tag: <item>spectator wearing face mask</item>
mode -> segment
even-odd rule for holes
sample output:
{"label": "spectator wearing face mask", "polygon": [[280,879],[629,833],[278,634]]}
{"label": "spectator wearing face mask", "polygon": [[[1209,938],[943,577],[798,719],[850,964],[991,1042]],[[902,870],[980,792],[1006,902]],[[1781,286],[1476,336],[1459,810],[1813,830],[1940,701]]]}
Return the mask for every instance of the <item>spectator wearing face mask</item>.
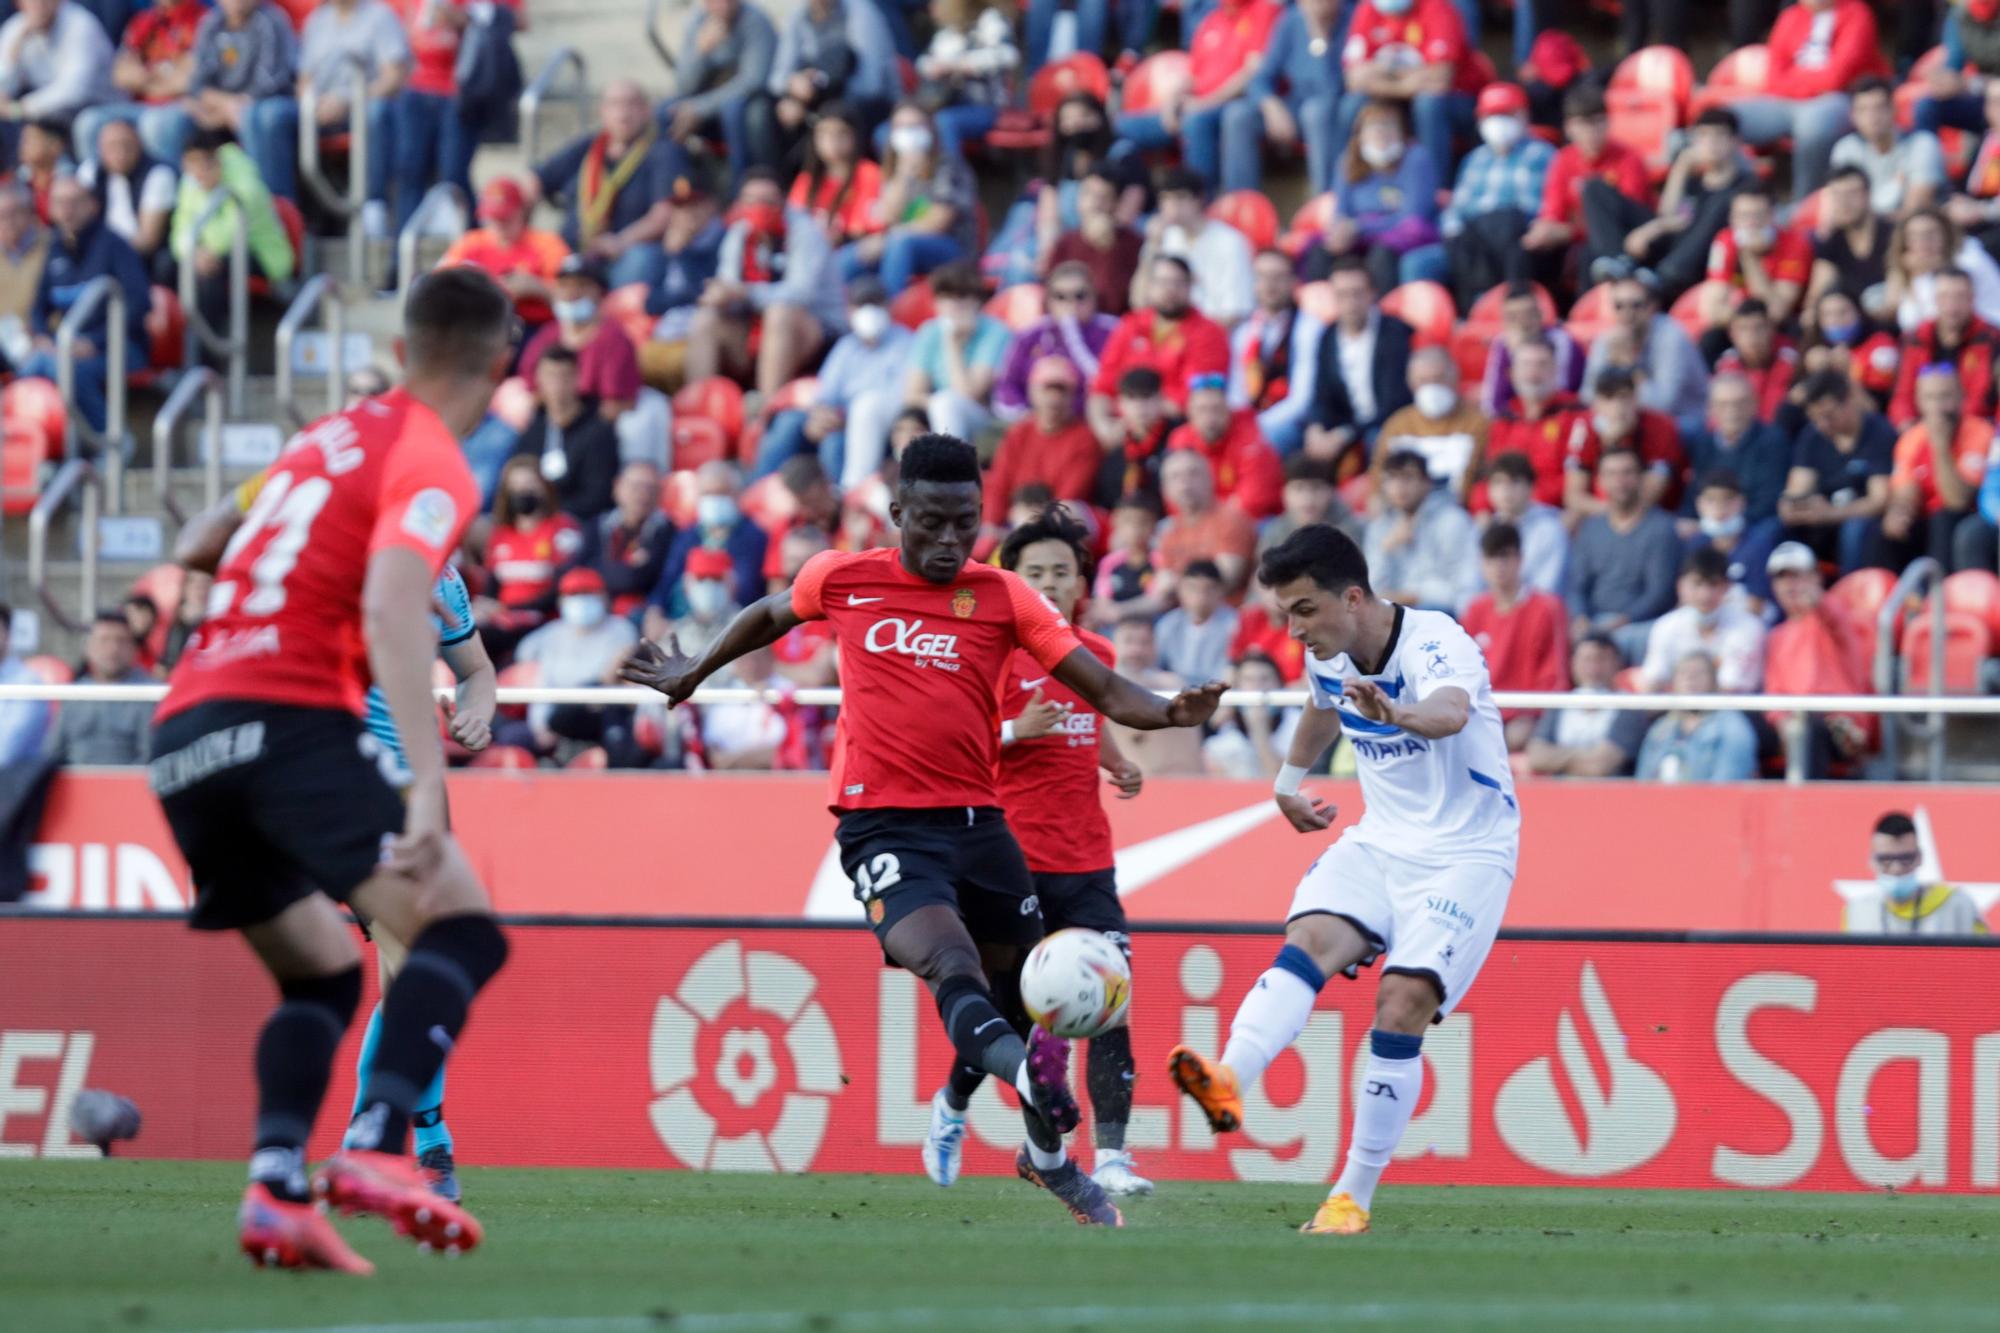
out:
{"label": "spectator wearing face mask", "polygon": [[713,459],[696,470],[695,522],[675,534],[648,605],[644,629],[646,637],[659,641],[668,622],[685,609],[680,590],[688,560],[699,550],[721,551],[728,559],[733,572],[731,594],[736,603],[746,606],[762,595],[769,537],[754,521],[742,513],[739,502],[743,482],[734,463]]}
{"label": "spectator wearing face mask", "polygon": [[903,394],[907,405],[924,409],[934,431],[974,441],[993,422],[992,394],[1011,336],[1006,324],[981,310],[987,291],[974,261],[964,260],[942,267],[931,278],[938,313],[918,329],[909,347]]}
{"label": "spectator wearing face mask", "polygon": [[1922,849],[1916,825],[1906,813],[1892,812],[1881,816],[1871,832],[1870,851],[1875,889],[1847,901],[1843,914],[1844,933],[1878,936],[1905,935],[1986,935],[1989,930],[1976,903],[1963,891],[1945,882],[1927,882]]}
{"label": "spectator wearing face mask", "polygon": [[[1708,420],[1705,428],[1686,437],[1690,474],[1703,478],[1722,468],[1739,482],[1746,520],[1754,524],[1775,518],[1791,461],[1791,442],[1777,426],[1758,419],[1751,383],[1741,374],[1720,374],[1710,383]],[[1683,514],[1693,514],[1695,493],[1690,490],[1682,508]]]}
{"label": "spectator wearing face mask", "polygon": [[1264,439],[1280,454],[1290,453],[1302,443],[1305,420],[1316,394],[1318,346],[1325,327],[1296,304],[1297,280],[1290,257],[1278,249],[1260,252],[1252,263],[1255,305],[1250,314],[1231,334],[1227,400],[1232,407],[1252,410]]}
{"label": "spectator wearing face mask", "polygon": [[1814,318],[1801,347],[1799,375],[1792,392],[1793,405],[1803,411],[1803,382],[1823,370],[1842,375],[1860,387],[1876,405],[1889,403],[1899,372],[1901,353],[1899,337],[1866,315],[1856,300],[1837,288],[1824,291],[1814,304]]}
{"label": "spectator wearing face mask", "polygon": [[689,554],[680,579],[680,603],[684,612],[673,620],[670,632],[677,637],[682,653],[698,656],[710,646],[740,609],[733,590],[734,569],[726,552],[699,547]]}
{"label": "spectator wearing face mask", "polygon": [[1165,445],[1169,451],[1189,450],[1200,454],[1212,468],[1217,498],[1234,503],[1253,519],[1269,518],[1281,509],[1282,469],[1277,454],[1262,437],[1255,415],[1246,409],[1231,409],[1227,395],[1227,381],[1223,375],[1211,373],[1195,377],[1189,384],[1188,420],[1169,435]]}
{"label": "spectator wearing face mask", "polygon": [[555,318],[527,343],[520,360],[520,373],[532,381],[544,351],[559,344],[577,354],[580,392],[596,400],[598,413],[611,422],[636,403],[642,385],[636,350],[623,329],[602,315],[609,279],[602,263],[583,254],[571,254],[558,267],[552,310]]}
{"label": "spectator wearing face mask", "polygon": [[1510,452],[1494,455],[1484,487],[1490,509],[1487,520],[1489,524],[1504,522],[1514,527],[1521,537],[1523,583],[1534,590],[1562,596],[1566,592],[1569,532],[1560,508],[1537,501],[1535,465],[1522,453]]}
{"label": "spectator wearing face mask", "polygon": [[1673,422],[1662,414],[1640,408],[1635,383],[1629,373],[1613,369],[1600,374],[1590,414],[1590,428],[1582,443],[1568,460],[1563,501],[1565,510],[1574,517],[1603,512],[1604,499],[1592,489],[1592,479],[1598,459],[1605,450],[1622,447],[1636,450],[1646,468],[1641,497],[1644,504],[1676,512],[1681,505],[1686,477],[1686,458]]}
{"label": "spectator wearing face mask", "polygon": [[639,610],[658,581],[675,536],[674,526],[660,507],[661,480],[659,470],[649,462],[636,461],[622,466],[613,488],[614,506],[586,528],[580,564],[596,571],[603,580],[614,615],[629,616]]}
{"label": "spectator wearing face mask", "polygon": [[618,438],[611,425],[598,413],[596,401],[581,391],[577,354],[558,344],[545,350],[538,359],[533,376],[538,409],[520,440],[518,453],[535,461],[543,477],[554,486],[561,511],[587,528],[613,506],[612,488],[620,467]]}
{"label": "spectator wearing face mask", "polygon": [[852,486],[878,468],[886,448],[888,430],[903,402],[901,394],[914,340],[910,331],[892,321],[887,310],[888,295],[880,281],[865,277],[850,284],[846,334],[835,343],[819,373],[811,405],[777,414],[765,433],[753,472],[753,480],[779,470],[786,460],[809,449],[816,451],[828,473]]}
{"label": "spectator wearing face mask", "polygon": [[1132,295],[1135,307],[1152,304],[1147,278],[1156,271],[1151,260],[1163,254],[1185,259],[1194,280],[1193,300],[1198,311],[1226,329],[1244,318],[1254,306],[1252,255],[1248,241],[1233,227],[1208,217],[1205,211],[1207,191],[1201,176],[1184,168],[1163,172],[1158,187],[1158,211],[1148,227]]}
{"label": "spectator wearing face mask", "polygon": [[1412,450],[1393,453],[1384,465],[1379,511],[1368,523],[1363,544],[1373,585],[1384,600],[1457,614],[1476,591],[1476,527],[1450,490],[1433,487],[1425,458]]}
{"label": "spectator wearing face mask", "polygon": [[1468,309],[1480,295],[1504,280],[1524,277],[1527,260],[1522,244],[1531,220],[1540,210],[1555,149],[1528,134],[1526,94],[1516,85],[1496,82],[1478,94],[1478,131],[1481,142],[1463,161],[1442,224],[1452,280],[1459,307]]}
{"label": "spectator wearing face mask", "polygon": [[[1434,167],[1443,170],[1452,160],[1453,138],[1472,132],[1481,74],[1460,10],[1448,0],[1363,0],[1352,12],[1342,53],[1342,70],[1345,87],[1334,142],[1350,143],[1362,104],[1372,98],[1407,104],[1417,135]],[[1525,127],[1526,94],[1520,103]]]}
{"label": "spectator wearing face mask", "polygon": [[1045,357],[1056,356],[1068,362],[1076,373],[1077,392],[1075,411],[1080,418],[1085,410],[1085,388],[1098,371],[1101,356],[1119,321],[1099,311],[1089,269],[1079,263],[1067,262],[1050,271],[1044,293],[1049,314],[1012,337],[991,397],[994,411],[1003,421],[1017,421],[1032,408],[1029,380],[1034,367]]}
{"label": "spectator wearing face mask", "polygon": [[[1653,721],[1640,750],[1635,774],[1640,780],[1667,783],[1712,783],[1749,781],[1756,778],[1758,741],[1754,727],[1741,713],[1721,710],[1675,710]],[[1706,653],[1698,650],[1685,653],[1674,666],[1671,679],[1672,693],[1687,695],[1711,695],[1716,689],[1718,664]]]}
{"label": "spectator wearing face mask", "polygon": [[483,555],[492,594],[474,599],[474,615],[490,657],[504,662],[523,637],[546,622],[555,613],[560,579],[577,561],[582,552],[582,532],[574,520],[560,511],[554,487],[545,479],[535,458],[517,457],[504,466],[493,506],[492,524]]}
{"label": "spectator wearing face mask", "polygon": [[[1647,733],[1647,713],[1635,710],[1592,708],[1563,708],[1543,713],[1525,750],[1529,770],[1539,776],[1606,778],[1629,774]],[[1577,638],[1571,650],[1572,695],[1611,695],[1625,659],[1609,634],[1588,633]]]}
{"label": "spectator wearing face mask", "polygon": [[[839,253],[840,272],[849,281],[866,274],[878,275],[891,298],[901,293],[912,281],[954,260],[977,256],[977,183],[962,159],[939,144],[933,117],[921,104],[905,101],[890,118],[883,168],[884,183],[874,214],[882,229],[843,246]],[[852,0],[859,6],[872,0]]]}
{"label": "spectator wearing face mask", "polygon": [[1691,653],[1707,655],[1714,667],[1714,683],[1707,688],[1729,693],[1754,693],[1761,686],[1765,629],[1762,619],[1730,595],[1729,556],[1712,548],[1697,548],[1685,557],[1677,583],[1678,606],[1654,622],[1639,675],[1648,690],[1665,690],[1672,682],[1677,665]]}
{"label": "spectator wearing face mask", "polygon": [[1947,364],[1929,366],[1917,379],[1918,421],[1899,438],[1895,449],[1888,504],[1880,526],[1880,542],[1867,563],[1898,570],[1922,553],[1949,571],[1976,568],[1993,569],[1990,545],[1984,541],[1976,502],[1997,437],[1992,422],[1966,412],[1964,392],[1955,371]]}
{"label": "spectator wearing face mask", "polygon": [[[1561,599],[1523,583],[1522,543],[1519,532],[1509,523],[1495,520],[1479,537],[1480,573],[1486,590],[1472,597],[1459,619],[1487,660],[1494,689],[1516,691],[1563,691],[1569,689],[1566,613]],[[1542,714],[1536,710],[1507,710],[1501,713],[1510,752],[1525,750]]]}
{"label": "spectator wearing face mask", "polygon": [[1334,168],[1335,214],[1318,244],[1304,256],[1304,273],[1310,280],[1326,277],[1336,256],[1355,255],[1364,261],[1377,288],[1386,291],[1411,280],[1447,281],[1448,270],[1439,227],[1439,169],[1424,144],[1409,141],[1398,104],[1372,100],[1361,107],[1349,142]]}
{"label": "spectator wearing face mask", "polygon": [[1770,602],[1770,590],[1765,573],[1765,562],[1782,537],[1782,526],[1773,515],[1753,522],[1748,519],[1743,488],[1734,474],[1723,468],[1704,474],[1698,486],[1690,489],[1694,518],[1679,522],[1685,536],[1687,556],[1704,549],[1720,553],[1727,562],[1727,576],[1733,589],[1739,589],[1761,608]]}
{"label": "spectator wearing face mask", "polygon": [[1376,445],[1373,472],[1378,491],[1382,485],[1387,459],[1394,454],[1413,451],[1424,458],[1432,481],[1462,505],[1485,464],[1489,423],[1476,404],[1459,393],[1457,365],[1446,348],[1428,347],[1416,351],[1409,360],[1409,380],[1412,402],[1385,420]]}
{"label": "spectator wearing face mask", "polygon": [[[604,579],[592,568],[575,568],[564,575],[557,586],[557,617],[522,638],[514,660],[539,667],[538,685],[549,688],[580,688],[618,683],[617,670],[639,638],[629,619],[611,615]],[[529,706],[526,720],[534,750],[542,755],[557,753],[565,741],[587,744],[605,744],[608,754],[626,748],[615,740],[621,734],[629,734],[632,709],[538,703]]]}

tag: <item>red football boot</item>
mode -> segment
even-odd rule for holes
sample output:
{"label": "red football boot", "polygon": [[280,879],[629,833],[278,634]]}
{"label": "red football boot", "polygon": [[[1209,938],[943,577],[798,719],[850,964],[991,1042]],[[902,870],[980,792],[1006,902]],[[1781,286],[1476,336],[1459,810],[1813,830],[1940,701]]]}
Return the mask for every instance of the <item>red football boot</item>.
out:
{"label": "red football boot", "polygon": [[475,1249],[483,1237],[483,1229],[468,1211],[436,1194],[425,1171],[406,1157],[373,1151],[343,1149],[314,1173],[312,1185],[315,1196],[344,1214],[373,1214],[385,1218],[396,1232],[414,1241],[420,1249],[457,1254]]}
{"label": "red football boot", "polygon": [[297,1269],[326,1269],[366,1276],[374,1273],[374,1265],[348,1247],[326,1217],[310,1204],[284,1201],[273,1195],[263,1183],[252,1183],[246,1190],[239,1210],[240,1246],[256,1265]]}

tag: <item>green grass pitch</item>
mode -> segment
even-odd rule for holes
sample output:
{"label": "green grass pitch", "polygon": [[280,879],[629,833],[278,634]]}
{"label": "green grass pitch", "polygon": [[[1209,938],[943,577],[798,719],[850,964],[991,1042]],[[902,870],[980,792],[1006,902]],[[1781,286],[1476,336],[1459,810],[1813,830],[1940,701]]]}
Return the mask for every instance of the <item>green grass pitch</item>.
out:
{"label": "green grass pitch", "polygon": [[1293,1234],[1319,1197],[1316,1187],[1163,1182],[1158,1197],[1133,1203],[1123,1233],[1084,1232],[1042,1193],[1011,1179],[968,1179],[947,1193],[916,1177],[788,1177],[470,1169],[467,1200],[490,1230],[485,1248],[459,1260],[419,1254],[366,1218],[341,1225],[381,1270],[372,1280],[255,1271],[235,1250],[232,1220],[242,1172],[238,1164],[110,1162],[0,1164],[0,1328],[12,1330],[317,1329],[409,1331],[755,1333],[759,1330],[1285,1328],[1933,1328],[1995,1326],[1994,1253],[2000,1222],[1990,1198],[1385,1187],[1372,1235],[1342,1241]]}

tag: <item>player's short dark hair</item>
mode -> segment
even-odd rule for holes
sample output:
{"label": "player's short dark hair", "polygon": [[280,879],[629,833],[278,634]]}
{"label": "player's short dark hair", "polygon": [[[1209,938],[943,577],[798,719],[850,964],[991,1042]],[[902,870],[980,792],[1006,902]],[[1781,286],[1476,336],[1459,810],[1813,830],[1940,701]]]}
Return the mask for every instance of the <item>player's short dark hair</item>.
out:
{"label": "player's short dark hair", "polygon": [[512,300],[493,278],[477,268],[460,266],[434,270],[416,279],[405,304],[403,321],[406,352],[411,374],[436,373],[464,376],[484,375],[504,350],[516,324]]}
{"label": "player's short dark hair", "polygon": [[1513,524],[1502,521],[1495,521],[1489,525],[1481,536],[1480,547],[1482,555],[1490,558],[1510,554],[1519,554],[1522,549],[1520,533]]}
{"label": "player's short dark hair", "polygon": [[1893,86],[1885,79],[1877,75],[1869,75],[1856,79],[1851,85],[1849,91],[1850,100],[1869,94],[1880,94],[1893,97]]}
{"label": "player's short dark hair", "polygon": [[1820,370],[1809,375],[1803,385],[1804,406],[1810,407],[1833,398],[1846,403],[1851,398],[1852,390],[1850,382],[1845,374],[1837,370]]}
{"label": "player's short dark hair", "polygon": [[1718,490],[1740,495],[1744,494],[1741,482],[1735,471],[1726,467],[1716,467],[1703,474],[1694,493],[1698,495],[1714,490]]}
{"label": "player's short dark hair", "polygon": [[1307,577],[1317,586],[1336,595],[1354,587],[1371,594],[1367,563],[1359,546],[1347,534],[1325,523],[1305,525],[1281,542],[1267,549],[1260,561],[1258,578],[1263,587],[1272,588]]}
{"label": "player's short dark hair", "polygon": [[1214,561],[1209,559],[1196,559],[1189,562],[1182,572],[1180,577],[1184,581],[1189,578],[1203,578],[1221,584],[1223,579],[1220,569]]}
{"label": "player's short dark hair", "polygon": [[940,298],[984,299],[987,290],[976,261],[960,260],[942,266],[929,275],[934,296]]}
{"label": "player's short dark hair", "polygon": [[1865,170],[1853,164],[1848,164],[1836,168],[1829,173],[1826,182],[1828,186],[1840,181],[1857,180],[1865,187],[1869,187],[1871,183]]}
{"label": "player's short dark hair", "polygon": [[1299,481],[1315,482],[1332,487],[1338,484],[1337,468],[1332,460],[1315,458],[1301,450],[1289,456],[1283,466],[1283,477],[1286,482]]}
{"label": "player's short dark hair", "polygon": [[948,484],[979,483],[981,479],[977,452],[972,445],[956,437],[933,432],[919,436],[908,445],[900,461],[899,488],[925,482]]}
{"label": "player's short dark hair", "polygon": [[1892,811],[1880,816],[1872,831],[1876,835],[1895,837],[1915,836],[1917,830],[1912,818],[1906,813],[1899,811]]}
{"label": "player's short dark hair", "polygon": [[1683,576],[1691,576],[1707,583],[1729,583],[1729,558],[1725,553],[1711,546],[1704,546],[1691,551],[1684,560],[1680,571]]}
{"label": "player's short dark hair", "polygon": [[1740,123],[1738,117],[1726,107],[1712,107],[1697,115],[1693,123],[1693,128],[1719,128],[1725,130],[1732,136],[1740,136]]}
{"label": "player's short dark hair", "polygon": [[1489,466],[1489,476],[1504,476],[1532,486],[1538,478],[1533,461],[1526,453],[1519,451],[1508,451],[1497,456]]}
{"label": "player's short dark hair", "polygon": [[1158,371],[1149,367],[1137,367],[1123,372],[1116,385],[1118,397],[1147,398],[1157,396],[1163,391],[1164,383]]}
{"label": "player's short dark hair", "polygon": [[1034,518],[1016,526],[1003,541],[998,554],[1000,567],[1010,571],[1016,571],[1026,546],[1045,541],[1058,541],[1069,546],[1077,559],[1079,574],[1087,585],[1094,573],[1094,563],[1090,555],[1091,533],[1062,503],[1050,503]]}

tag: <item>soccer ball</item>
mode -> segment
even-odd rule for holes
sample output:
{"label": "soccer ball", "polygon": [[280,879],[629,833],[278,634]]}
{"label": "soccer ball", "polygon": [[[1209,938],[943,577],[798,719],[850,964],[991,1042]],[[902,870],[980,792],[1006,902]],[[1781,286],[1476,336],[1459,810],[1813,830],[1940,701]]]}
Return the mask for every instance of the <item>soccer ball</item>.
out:
{"label": "soccer ball", "polygon": [[1124,1020],[1130,1000],[1131,980],[1128,961],[1122,951],[1102,932],[1072,927],[1053,933],[1036,945],[1025,962],[1021,977],[1021,993],[1026,1010],[1037,1024],[1062,1038],[1090,1038],[1113,1028]]}

